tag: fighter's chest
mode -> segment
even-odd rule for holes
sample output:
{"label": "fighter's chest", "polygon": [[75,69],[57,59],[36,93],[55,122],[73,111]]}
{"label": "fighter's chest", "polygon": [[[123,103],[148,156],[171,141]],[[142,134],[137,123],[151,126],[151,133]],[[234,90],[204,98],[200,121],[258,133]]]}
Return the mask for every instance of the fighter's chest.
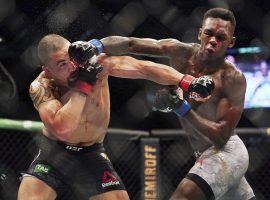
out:
{"label": "fighter's chest", "polygon": [[193,108],[197,110],[197,111],[206,112],[213,110],[216,108],[221,98],[223,98],[225,94],[224,95],[225,86],[224,88],[224,83],[222,80],[220,73],[216,73],[209,75],[213,79],[215,86],[215,87],[211,95],[207,100],[203,102],[199,102],[192,96],[187,92],[184,93],[184,98],[191,104]]}
{"label": "fighter's chest", "polygon": [[[110,96],[106,94],[108,93],[105,91],[109,89],[105,87],[107,86],[105,85],[97,85],[99,84],[95,85],[89,95],[87,96],[85,101],[83,101],[84,105],[84,113],[93,113],[93,111],[96,111],[101,112],[101,110],[106,103],[103,101],[105,101],[107,102],[109,97]],[[70,89],[66,90],[60,90],[60,100],[63,105],[67,104],[70,101],[72,101],[72,97],[77,91],[73,89]],[[74,100],[73,101],[73,105],[75,105],[82,102]]]}

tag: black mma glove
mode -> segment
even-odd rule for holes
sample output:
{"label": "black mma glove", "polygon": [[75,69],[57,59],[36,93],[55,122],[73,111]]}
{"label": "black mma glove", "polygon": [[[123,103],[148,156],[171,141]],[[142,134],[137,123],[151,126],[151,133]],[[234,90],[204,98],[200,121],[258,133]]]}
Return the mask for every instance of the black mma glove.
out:
{"label": "black mma glove", "polygon": [[95,55],[102,53],[104,48],[102,43],[98,40],[97,39],[93,39],[87,42],[81,41],[77,41],[70,44],[68,51],[70,58],[73,61],[77,64],[82,65],[84,64],[91,58]]}
{"label": "black mma glove", "polygon": [[186,101],[180,98],[178,94],[177,95],[177,90],[173,89],[161,89],[156,92],[154,104],[153,106],[154,110],[158,110],[158,111],[167,113],[172,111],[176,113],[179,117],[184,117],[188,112],[191,108],[190,104]]}
{"label": "black mma glove", "polygon": [[98,64],[91,64],[88,62],[82,67],[78,67],[77,70],[72,73],[68,78],[68,84],[70,87],[75,89],[87,95],[91,92],[92,88],[95,84],[97,80],[97,74],[98,74],[104,69]]}
{"label": "black mma glove", "polygon": [[192,93],[196,93],[197,94],[201,97],[204,98],[212,94],[213,91],[215,87],[214,82],[210,76],[203,76],[196,78],[190,75],[188,75],[186,74],[180,82],[179,85],[184,91],[187,91],[192,94]]}

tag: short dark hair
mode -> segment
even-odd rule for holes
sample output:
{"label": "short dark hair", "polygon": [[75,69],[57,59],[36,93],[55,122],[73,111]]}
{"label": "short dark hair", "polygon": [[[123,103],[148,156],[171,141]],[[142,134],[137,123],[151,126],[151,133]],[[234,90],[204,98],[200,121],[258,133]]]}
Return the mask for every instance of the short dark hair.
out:
{"label": "short dark hair", "polygon": [[38,56],[42,64],[45,65],[50,61],[51,54],[62,49],[64,47],[70,44],[68,40],[59,35],[55,34],[50,34],[45,36],[40,40],[40,41],[38,45]]}
{"label": "short dark hair", "polygon": [[213,9],[209,9],[204,15],[203,22],[203,24],[205,20],[210,17],[215,18],[219,18],[226,21],[230,21],[233,26],[233,30],[234,28],[235,30],[236,22],[233,12],[227,9],[221,8],[211,8]]}

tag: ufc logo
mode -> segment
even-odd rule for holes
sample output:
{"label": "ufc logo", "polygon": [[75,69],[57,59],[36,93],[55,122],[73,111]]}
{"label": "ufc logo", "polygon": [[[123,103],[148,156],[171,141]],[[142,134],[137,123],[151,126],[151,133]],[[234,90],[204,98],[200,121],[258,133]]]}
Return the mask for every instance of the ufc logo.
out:
{"label": "ufc logo", "polygon": [[74,151],[79,151],[84,148],[72,146],[67,145],[69,146],[66,146],[66,149]]}
{"label": "ufc logo", "polygon": [[197,81],[198,82],[205,86],[207,86],[207,84],[211,85],[213,81],[212,81],[211,77],[207,76],[201,76],[203,77],[199,77]]}
{"label": "ufc logo", "polygon": [[94,69],[94,66],[90,65],[85,69],[89,72],[93,71],[91,70]]}

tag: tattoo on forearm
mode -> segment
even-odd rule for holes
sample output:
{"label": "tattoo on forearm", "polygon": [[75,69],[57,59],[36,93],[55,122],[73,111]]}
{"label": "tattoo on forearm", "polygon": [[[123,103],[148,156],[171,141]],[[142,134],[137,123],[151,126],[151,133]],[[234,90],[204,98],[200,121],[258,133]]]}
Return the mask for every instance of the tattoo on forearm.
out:
{"label": "tattoo on forearm", "polygon": [[35,107],[38,108],[38,107],[41,103],[55,99],[55,98],[51,89],[45,87],[44,83],[41,83],[37,85],[39,86],[33,86],[32,83],[29,90],[30,96],[31,98]]}

